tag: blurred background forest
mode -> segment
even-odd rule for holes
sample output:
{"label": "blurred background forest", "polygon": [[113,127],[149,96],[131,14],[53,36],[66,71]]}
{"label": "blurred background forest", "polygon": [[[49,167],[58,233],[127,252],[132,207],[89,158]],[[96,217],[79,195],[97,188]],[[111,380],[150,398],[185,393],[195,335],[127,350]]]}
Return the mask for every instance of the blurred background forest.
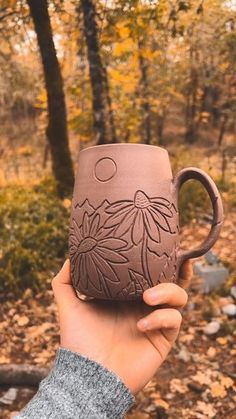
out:
{"label": "blurred background forest", "polygon": [[[206,170],[216,182],[223,196],[226,217],[224,229],[215,250],[230,272],[228,282],[215,293],[205,296],[192,289],[191,311],[187,311],[183,334],[170,362],[163,370],[159,384],[155,380],[140,397],[140,406],[129,416],[135,418],[190,418],[221,417],[234,418],[235,388],[231,382],[236,378],[232,365],[224,357],[226,344],[231,358],[236,356],[235,339],[235,314],[229,318],[220,310],[226,303],[235,304],[234,297],[228,295],[235,281],[236,161],[236,2],[228,0],[98,0],[2,0],[0,7],[0,274],[0,364],[26,361],[41,365],[52,361],[58,340],[54,306],[48,280],[58,269],[66,255],[71,198],[79,150],[97,144],[126,142],[158,145],[168,149],[174,174],[183,167],[194,165]],[[181,191],[180,202],[183,246],[192,246],[204,238],[211,222],[211,208],[205,193],[198,183],[189,182]],[[215,317],[224,325],[209,338],[201,331]],[[199,364],[200,372],[209,369],[208,380],[196,375],[194,385],[186,381],[188,376],[194,373],[194,362]],[[3,409],[3,418],[7,418],[10,410],[17,409],[28,396],[20,397],[17,403]],[[218,371],[217,363],[225,362],[225,376]],[[180,405],[180,394],[188,394],[188,399]],[[177,355],[183,351],[176,367]],[[207,362],[215,365],[212,371]],[[170,396],[163,401],[165,393]]]}

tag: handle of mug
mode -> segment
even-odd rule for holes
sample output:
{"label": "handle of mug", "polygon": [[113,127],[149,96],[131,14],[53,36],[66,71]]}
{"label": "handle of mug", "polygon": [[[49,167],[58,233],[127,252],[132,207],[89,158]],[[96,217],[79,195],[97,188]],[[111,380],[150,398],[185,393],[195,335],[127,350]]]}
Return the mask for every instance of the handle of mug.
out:
{"label": "handle of mug", "polygon": [[218,190],[214,182],[209,175],[200,169],[192,167],[190,167],[182,170],[175,176],[174,181],[174,186],[177,198],[180,189],[183,184],[184,183],[189,180],[192,179],[198,180],[206,189],[210,198],[212,204],[213,212],[213,220],[212,225],[210,231],[208,235],[201,245],[194,249],[186,250],[179,250],[177,256],[177,269],[178,271],[184,261],[191,258],[195,258],[201,256],[209,250],[213,246],[217,239],[219,235],[223,221],[223,207],[221,198]]}

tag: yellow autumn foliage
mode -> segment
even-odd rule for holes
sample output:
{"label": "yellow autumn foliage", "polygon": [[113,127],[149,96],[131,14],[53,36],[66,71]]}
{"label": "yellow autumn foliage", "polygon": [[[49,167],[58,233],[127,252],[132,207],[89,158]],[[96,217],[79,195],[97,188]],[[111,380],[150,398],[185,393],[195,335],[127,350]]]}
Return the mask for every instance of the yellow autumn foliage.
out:
{"label": "yellow autumn foliage", "polygon": [[119,57],[126,53],[131,53],[135,47],[134,41],[130,38],[127,38],[127,39],[120,42],[115,43],[113,49],[113,53],[114,57]]}

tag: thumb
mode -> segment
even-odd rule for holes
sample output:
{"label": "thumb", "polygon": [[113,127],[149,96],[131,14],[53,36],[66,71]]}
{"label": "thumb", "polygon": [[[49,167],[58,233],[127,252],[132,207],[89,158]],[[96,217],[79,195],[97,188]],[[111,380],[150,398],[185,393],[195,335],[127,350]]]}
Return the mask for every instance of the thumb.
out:
{"label": "thumb", "polygon": [[57,275],[52,279],[52,287],[56,301],[59,307],[62,306],[71,306],[73,303],[78,301],[78,299],[75,293],[74,289],[72,285],[70,273],[70,262],[68,258],[64,263],[61,269]]}

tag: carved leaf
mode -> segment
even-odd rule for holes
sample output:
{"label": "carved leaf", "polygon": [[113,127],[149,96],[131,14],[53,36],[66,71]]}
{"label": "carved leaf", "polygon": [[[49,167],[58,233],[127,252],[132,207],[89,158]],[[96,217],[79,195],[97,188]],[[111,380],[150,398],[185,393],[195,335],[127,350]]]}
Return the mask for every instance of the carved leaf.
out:
{"label": "carved leaf", "polygon": [[129,269],[129,272],[130,278],[134,285],[136,295],[139,295],[143,293],[149,286],[148,282],[143,275],[133,270]]}

